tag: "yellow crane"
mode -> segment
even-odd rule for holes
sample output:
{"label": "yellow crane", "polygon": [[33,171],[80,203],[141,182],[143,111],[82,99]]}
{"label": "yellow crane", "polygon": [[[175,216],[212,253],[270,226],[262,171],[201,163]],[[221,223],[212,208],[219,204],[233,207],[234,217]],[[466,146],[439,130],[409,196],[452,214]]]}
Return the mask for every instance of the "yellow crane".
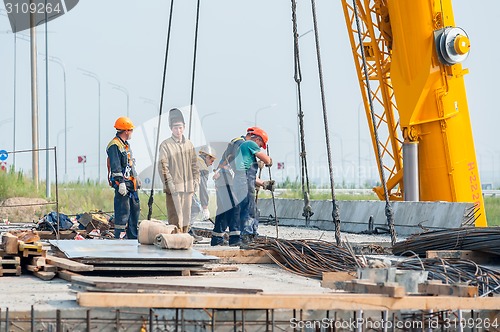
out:
{"label": "yellow crane", "polygon": [[[356,68],[374,148],[379,144],[382,158],[379,162],[379,171],[388,174],[386,184],[390,200],[413,200],[430,201],[473,202],[475,206],[475,225],[479,227],[487,226],[486,217],[465,89],[464,76],[469,71],[463,68],[461,62],[466,59],[470,48],[470,41],[465,31],[455,25],[451,0],[341,0]],[[381,199],[385,196],[382,186],[373,189]]]}

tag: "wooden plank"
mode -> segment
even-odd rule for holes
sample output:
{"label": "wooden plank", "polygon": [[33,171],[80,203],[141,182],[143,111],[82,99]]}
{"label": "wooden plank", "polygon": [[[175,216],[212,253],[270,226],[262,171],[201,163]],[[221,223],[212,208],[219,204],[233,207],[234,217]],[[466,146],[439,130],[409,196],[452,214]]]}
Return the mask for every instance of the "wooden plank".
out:
{"label": "wooden plank", "polygon": [[48,255],[47,257],[46,255],[46,262],[49,264],[59,267],[59,268],[75,272],[92,271],[95,269],[92,265],[88,265],[73,261],[69,259],[65,258],[57,257]]}
{"label": "wooden plank", "polygon": [[352,274],[348,272],[338,271],[340,272],[323,272],[322,275],[322,281],[328,282],[343,281],[347,281],[355,279],[356,277],[355,273],[353,274]]}
{"label": "wooden plank", "polygon": [[429,258],[455,259],[471,260],[477,263],[482,264],[489,263],[498,258],[498,256],[483,252],[471,250],[430,250],[426,252],[426,257]]}
{"label": "wooden plank", "polygon": [[43,271],[48,272],[57,272],[58,270],[58,269],[55,265],[51,265],[47,264],[43,266]]}
{"label": "wooden plank", "polygon": [[25,266],[28,271],[34,272],[38,272],[41,268],[42,267],[31,265],[27,265]]}
{"label": "wooden plank", "polygon": [[3,251],[7,254],[17,254],[18,252],[18,238],[10,233],[6,233],[2,235],[2,243]]}
{"label": "wooden plank", "polygon": [[74,272],[62,269],[57,271],[57,276],[62,279],[70,282],[76,277],[80,277],[83,275]]}
{"label": "wooden plank", "polygon": [[322,310],[387,310],[391,311],[400,310],[432,310],[436,311],[445,310],[498,310],[500,306],[500,297],[480,297],[474,298],[439,296],[405,296],[401,298],[391,298],[383,295],[359,294],[321,294],[317,293],[291,294],[208,294],[197,293],[181,294],[157,294],[101,293],[88,292],[84,293],[77,293],[77,301],[80,306],[87,307],[123,307],[146,308],[179,308],[202,309],[283,309]]}
{"label": "wooden plank", "polygon": [[478,297],[478,287],[476,286],[465,285],[455,284],[449,284],[427,283],[423,283],[418,285],[418,292],[423,294],[434,295],[441,295],[463,297]]}
{"label": "wooden plank", "polygon": [[208,267],[207,270],[208,268],[207,272],[232,272],[239,271],[239,267],[237,266],[215,266],[213,267]]}
{"label": "wooden plank", "polygon": [[210,248],[208,249],[200,249],[199,251],[207,255],[216,256],[221,259],[217,263],[228,264],[274,264],[274,261],[267,255],[266,251],[258,250],[250,249],[252,250],[234,249],[233,248],[227,249],[214,249]]}
{"label": "wooden plank", "polygon": [[125,293],[134,292],[151,292],[155,293],[161,291],[197,293],[213,293],[246,294],[252,294],[263,293],[262,289],[226,287],[198,286],[186,284],[184,285],[159,283],[114,281],[102,281],[90,279],[86,277],[81,276],[72,278],[72,287],[78,288],[82,290],[103,292],[118,291]]}
{"label": "wooden plank", "polygon": [[391,297],[400,298],[406,295],[406,292],[404,287],[394,283],[375,283],[365,280],[360,279],[356,279],[349,282],[342,282],[341,285],[342,289],[349,292],[360,293],[367,294],[365,293],[374,294],[380,294],[387,295]]}
{"label": "wooden plank", "polygon": [[46,265],[46,258],[44,257],[39,256],[37,257],[32,257],[31,261],[31,265],[38,266],[40,267]]}
{"label": "wooden plank", "polygon": [[49,280],[53,279],[55,277],[56,273],[52,272],[38,271],[33,273],[35,276],[41,279],[46,281]]}

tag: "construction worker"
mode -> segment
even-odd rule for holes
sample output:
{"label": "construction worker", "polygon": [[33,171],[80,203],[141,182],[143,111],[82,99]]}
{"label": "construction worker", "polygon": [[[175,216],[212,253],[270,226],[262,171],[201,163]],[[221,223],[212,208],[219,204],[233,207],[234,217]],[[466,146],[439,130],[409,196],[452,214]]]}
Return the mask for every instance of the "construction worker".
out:
{"label": "construction worker", "polygon": [[[209,200],[208,187],[208,183],[209,169],[213,164],[216,158],[216,151],[209,145],[205,145],[200,148],[197,160],[200,172],[200,180],[199,191],[198,193],[194,193],[191,211],[191,227],[201,212],[202,214],[202,220],[208,220],[210,217],[210,213],[208,207]],[[194,237],[195,241],[201,241],[202,237],[195,234],[195,233],[191,228],[189,233]]]}
{"label": "construction worker", "polygon": [[216,188],[216,194],[217,208],[214,228],[212,232],[211,246],[225,245],[224,236],[225,231],[229,226],[229,246],[240,246],[240,237],[239,206],[234,193],[233,183],[234,171],[234,159],[238,151],[239,147],[246,139],[250,139],[253,127],[247,129],[246,135],[239,136],[231,140],[223,154],[213,177]]}
{"label": "construction worker", "polygon": [[192,199],[193,194],[198,191],[199,181],[199,170],[196,153],[193,145],[190,140],[183,135],[185,128],[185,122],[182,113],[179,109],[175,108],[170,110],[169,115],[169,125],[172,132],[172,136],[162,142],[159,148],[160,155],[159,160],[159,173],[163,182],[166,195],[166,204],[169,224],[176,225],[182,233],[187,233],[189,229],[191,211]]}
{"label": "construction worker", "polygon": [[114,234],[115,238],[137,239],[138,227],[138,222],[140,211],[140,204],[137,191],[140,187],[140,182],[135,169],[135,161],[133,158],[132,151],[128,142],[131,138],[133,132],[134,126],[130,118],[123,116],[117,119],[114,126],[117,131],[116,135],[109,143],[106,147],[109,184],[115,189],[114,202],[114,219],[115,229]]}
{"label": "construction worker", "polygon": [[241,144],[235,159],[235,165],[234,186],[235,194],[239,203],[239,208],[240,212],[239,216],[241,241],[245,244],[253,241],[254,237],[257,235],[258,221],[256,217],[255,190],[256,186],[260,186],[264,189],[274,191],[274,180],[268,181],[263,181],[257,177],[258,163],[257,159],[261,161],[268,167],[272,167],[272,160],[262,148],[266,149],[268,140],[268,136],[266,132],[258,127],[253,127],[250,138]]}

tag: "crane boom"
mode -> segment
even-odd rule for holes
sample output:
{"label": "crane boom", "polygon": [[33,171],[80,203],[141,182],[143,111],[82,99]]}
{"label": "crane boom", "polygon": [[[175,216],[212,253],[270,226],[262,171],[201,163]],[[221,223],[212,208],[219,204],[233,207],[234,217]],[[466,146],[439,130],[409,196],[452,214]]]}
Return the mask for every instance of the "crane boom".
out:
{"label": "crane boom", "polygon": [[[387,189],[392,200],[404,200],[415,184],[418,200],[426,201],[472,202],[475,206],[475,226],[487,226],[485,211],[463,76],[469,72],[459,63],[467,57],[470,45],[466,32],[455,26],[451,0],[426,0],[418,1],[396,0],[356,0],[357,12],[348,0],[341,0],[358,77],[374,147],[378,144],[383,152],[382,163],[379,167],[379,172],[388,172]],[[416,147],[414,157],[416,165],[414,170],[410,158],[403,160],[403,149],[411,146]],[[367,88],[365,73],[362,69],[366,62],[370,84],[370,92]],[[369,98],[371,98],[377,123],[372,122]],[[384,197],[382,186],[373,189],[380,198]],[[374,129],[377,128],[380,143],[375,140]],[[415,171],[417,179],[411,182],[411,174]],[[360,22],[359,28],[356,23],[356,11]]]}

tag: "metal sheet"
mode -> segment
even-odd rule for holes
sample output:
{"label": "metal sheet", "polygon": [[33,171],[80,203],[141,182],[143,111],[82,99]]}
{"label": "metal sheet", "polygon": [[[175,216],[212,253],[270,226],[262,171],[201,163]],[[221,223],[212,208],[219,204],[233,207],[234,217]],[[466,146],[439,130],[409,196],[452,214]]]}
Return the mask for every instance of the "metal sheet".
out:
{"label": "metal sheet", "polygon": [[144,259],[158,261],[164,260],[173,261],[192,261],[194,260],[202,262],[217,260],[218,258],[214,256],[207,256],[198,251],[193,249],[183,250],[172,250],[162,249],[153,245],[140,245],[137,240],[103,240],[91,239],[89,240],[49,240],[50,244],[61,250],[69,258],[95,258],[118,259]]}

